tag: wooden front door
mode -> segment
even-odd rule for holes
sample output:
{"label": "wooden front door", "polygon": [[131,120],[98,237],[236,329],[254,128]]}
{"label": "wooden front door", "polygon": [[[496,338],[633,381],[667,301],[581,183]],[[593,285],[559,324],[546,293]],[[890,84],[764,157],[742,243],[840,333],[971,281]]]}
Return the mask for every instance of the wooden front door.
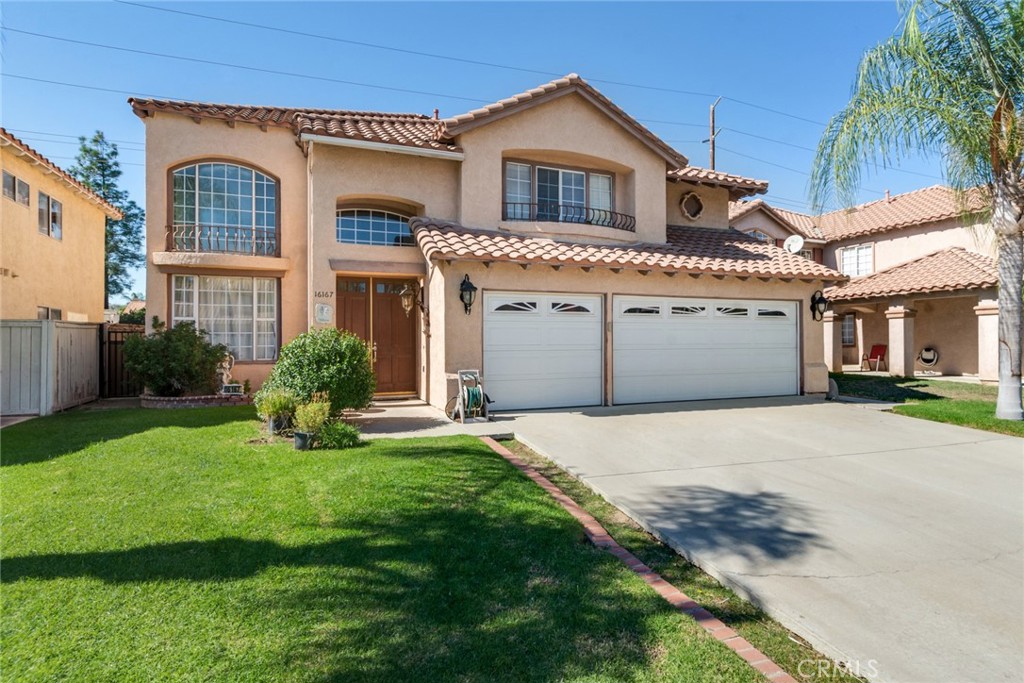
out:
{"label": "wooden front door", "polygon": [[402,310],[400,293],[407,284],[416,285],[415,281],[364,277],[345,277],[338,279],[337,306],[337,325],[339,329],[350,331],[366,341],[372,347],[378,394],[415,394],[417,389],[417,353],[416,316]]}

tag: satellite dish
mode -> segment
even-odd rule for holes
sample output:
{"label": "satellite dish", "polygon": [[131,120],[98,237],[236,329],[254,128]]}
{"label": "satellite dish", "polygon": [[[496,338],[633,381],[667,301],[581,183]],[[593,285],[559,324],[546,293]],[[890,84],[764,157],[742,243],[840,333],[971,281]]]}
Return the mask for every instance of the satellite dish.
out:
{"label": "satellite dish", "polygon": [[783,248],[790,253],[797,253],[802,250],[804,243],[804,239],[798,235],[792,235],[786,239],[783,244]]}

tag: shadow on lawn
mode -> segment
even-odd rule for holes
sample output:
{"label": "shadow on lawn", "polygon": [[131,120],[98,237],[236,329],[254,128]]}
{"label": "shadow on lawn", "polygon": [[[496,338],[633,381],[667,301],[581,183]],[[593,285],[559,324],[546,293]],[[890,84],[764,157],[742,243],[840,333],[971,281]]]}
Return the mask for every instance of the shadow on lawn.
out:
{"label": "shadow on lawn", "polygon": [[[3,583],[76,577],[97,578],[110,583],[196,581],[198,594],[218,595],[215,609],[242,610],[222,617],[226,625],[241,617],[292,626],[280,632],[288,644],[280,651],[296,678],[337,681],[554,680],[600,674],[612,680],[634,679],[637,670],[663,654],[650,630],[652,618],[672,610],[652,592],[624,594],[619,583],[623,571],[615,559],[583,542],[579,523],[562,513],[523,496],[525,483],[500,463],[471,468],[477,479],[445,478],[447,502],[441,505],[435,495],[415,490],[399,515],[346,517],[344,525],[327,524],[323,534],[333,540],[290,546],[271,541],[234,538],[154,545],[125,550],[15,557],[3,560]],[[230,583],[264,573],[254,581]]]}
{"label": "shadow on lawn", "polygon": [[916,378],[902,377],[888,377],[868,375],[842,374],[829,373],[831,378],[835,379],[839,388],[840,394],[889,402],[924,401],[941,399],[945,397],[926,382]]}
{"label": "shadow on lawn", "polygon": [[249,406],[236,407],[183,409],[133,409],[98,411],[75,410],[51,416],[31,420],[4,428],[0,437],[2,448],[0,455],[0,467],[42,462],[79,451],[93,444],[117,439],[164,427],[202,428],[255,419],[254,409]]}

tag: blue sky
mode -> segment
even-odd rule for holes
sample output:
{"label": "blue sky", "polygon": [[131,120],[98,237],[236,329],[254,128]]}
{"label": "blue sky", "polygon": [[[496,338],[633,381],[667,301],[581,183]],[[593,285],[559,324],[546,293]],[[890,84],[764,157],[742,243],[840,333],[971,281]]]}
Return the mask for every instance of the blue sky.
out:
{"label": "blue sky", "polygon": [[[471,3],[325,3],[224,2],[138,3],[394,48],[390,50],[265,30],[116,2],[3,2],[1,123],[62,166],[70,165],[77,148],[74,137],[100,129],[120,143],[125,188],[143,204],[143,126],[125,102],[129,93],[208,101],[398,111],[459,113],[548,81],[554,76],[576,71],[698,165],[707,165],[708,107],[719,94],[717,169],[770,180],[768,200],[790,209],[807,210],[807,175],[823,125],[845,102],[862,52],[889,36],[899,21],[895,2]],[[940,160],[913,159],[897,170],[873,172],[864,179],[861,202],[941,182]],[[170,55],[289,72],[315,78],[279,75],[64,42],[19,31]],[[413,54],[409,51],[489,63],[485,65]],[[340,83],[319,78],[378,85],[395,90]],[[119,91],[113,92],[46,83],[40,80]],[[139,272],[135,289],[145,286]]]}

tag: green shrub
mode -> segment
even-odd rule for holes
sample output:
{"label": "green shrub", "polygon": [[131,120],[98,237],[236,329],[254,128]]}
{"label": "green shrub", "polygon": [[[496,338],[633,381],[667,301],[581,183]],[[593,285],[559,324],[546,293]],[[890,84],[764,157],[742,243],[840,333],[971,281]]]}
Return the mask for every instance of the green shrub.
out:
{"label": "green shrub", "polygon": [[355,335],[332,328],[324,328],[303,333],[281,348],[280,357],[263,386],[267,388],[285,388],[293,392],[301,402],[310,402],[316,393],[327,393],[333,413],[348,409],[360,409],[369,405],[375,389],[375,378],[373,374],[369,347]]}
{"label": "green shrub", "polygon": [[218,366],[228,351],[223,344],[211,344],[203,331],[197,331],[192,323],[180,323],[169,329],[158,319],[153,318],[154,333],[145,336],[135,335],[127,337],[124,347],[124,364],[127,372],[138,378],[152,394],[159,396],[201,395],[215,393],[219,388]]}
{"label": "green shrub", "polygon": [[119,317],[118,322],[121,324],[145,324],[146,312],[145,307],[131,312],[125,313],[119,313]]}
{"label": "green shrub", "polygon": [[319,444],[321,448],[334,449],[343,449],[352,448],[361,444],[360,431],[355,425],[339,420],[326,423],[319,432]]}
{"label": "green shrub", "polygon": [[264,419],[290,417],[296,412],[297,398],[294,393],[287,389],[263,387],[254,397],[254,405],[259,416]]}
{"label": "green shrub", "polygon": [[330,415],[331,409],[330,404],[326,402],[315,401],[298,405],[295,411],[294,424],[296,431],[308,434],[315,434],[319,432],[327,420]]}

